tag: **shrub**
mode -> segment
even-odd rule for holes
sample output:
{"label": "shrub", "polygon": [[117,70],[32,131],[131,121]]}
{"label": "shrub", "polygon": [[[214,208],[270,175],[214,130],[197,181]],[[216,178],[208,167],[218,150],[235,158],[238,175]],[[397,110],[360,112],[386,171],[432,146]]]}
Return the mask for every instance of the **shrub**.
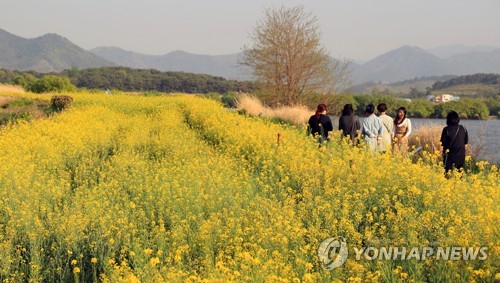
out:
{"label": "shrub", "polygon": [[500,95],[498,95],[490,98],[485,101],[485,102],[488,108],[489,112],[490,115],[495,116],[500,116]]}
{"label": "shrub", "polygon": [[10,123],[14,123],[20,121],[30,121],[32,117],[32,115],[28,112],[14,112],[10,113],[5,113],[0,115],[0,125],[4,125]]}
{"label": "shrub", "polygon": [[228,92],[221,97],[221,101],[225,107],[230,108],[236,108],[236,103],[238,95],[238,93],[236,92]]}
{"label": "shrub", "polygon": [[57,76],[53,75],[48,75],[40,79],[35,81],[27,84],[26,90],[36,93],[60,92],[67,92],[76,91],[76,86],[72,85],[70,80],[66,77]]}
{"label": "shrub", "polygon": [[63,95],[59,96],[52,96],[51,101],[51,107],[56,111],[61,111],[68,108],[72,106],[73,100],[73,98],[69,96],[66,96]]}
{"label": "shrub", "polygon": [[221,102],[221,95],[218,93],[212,92],[208,92],[210,93],[202,94],[201,97],[203,97],[214,100],[220,102]]}
{"label": "shrub", "polygon": [[35,83],[38,79],[34,76],[32,74],[26,73],[27,74],[22,74],[15,77],[13,81],[13,83],[22,87],[25,89],[27,89],[31,84]]}

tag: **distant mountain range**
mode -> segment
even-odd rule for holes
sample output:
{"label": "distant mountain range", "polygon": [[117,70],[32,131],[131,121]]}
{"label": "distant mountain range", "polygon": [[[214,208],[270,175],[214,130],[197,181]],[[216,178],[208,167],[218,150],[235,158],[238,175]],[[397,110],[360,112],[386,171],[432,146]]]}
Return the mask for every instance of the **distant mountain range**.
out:
{"label": "distant mountain range", "polygon": [[[478,73],[500,73],[500,48],[493,49],[489,51],[475,51],[467,53],[459,53],[447,58],[440,58],[421,48],[412,46],[403,46],[399,48],[383,54],[361,65],[352,64],[351,68],[353,80],[357,83],[372,81],[376,81],[395,82],[423,76],[460,75]],[[441,48],[440,52],[443,52]]]}
{"label": "distant mountain range", "polygon": [[[0,68],[12,70],[33,70],[41,72],[59,71],[73,67],[81,69],[85,68],[107,66],[124,66],[134,68],[150,68],[165,71],[181,71],[193,73],[201,73],[233,79],[244,80],[251,79],[250,72],[241,67],[238,63],[239,54],[221,55],[217,56],[192,54],[182,51],[176,51],[161,55],[148,55],[129,51],[116,47],[99,47],[88,51],[81,48],[65,38],[55,34],[48,34],[32,39],[28,39],[17,36],[0,29]],[[470,47],[462,45],[450,45],[427,50],[412,46],[404,46],[390,51],[362,64],[351,63],[351,75],[353,83],[357,84],[371,81],[394,82],[426,76],[459,75],[478,73],[500,73],[500,47],[482,46]]]}
{"label": "distant mountain range", "polygon": [[41,72],[50,72],[59,71],[73,67],[84,68],[107,66],[114,66],[116,64],[79,47],[67,39],[56,34],[48,34],[32,39],[27,39],[11,34],[4,30],[0,29],[0,68],[11,70],[33,70]]}
{"label": "distant mountain range", "polygon": [[147,55],[129,51],[116,47],[100,47],[89,50],[99,56],[115,63],[119,65],[134,68],[150,68],[157,69],[161,71],[182,71],[186,72],[208,74],[233,79],[241,79],[239,80],[251,79],[250,72],[244,70],[238,63],[239,54],[220,55],[218,56],[192,54],[182,51],[174,51],[164,55]]}
{"label": "distant mountain range", "polygon": [[483,52],[490,52],[494,50],[500,48],[498,47],[481,45],[477,46],[468,46],[461,44],[450,45],[442,46],[425,50],[428,52],[436,56],[444,59],[449,58],[455,55],[470,53]]}

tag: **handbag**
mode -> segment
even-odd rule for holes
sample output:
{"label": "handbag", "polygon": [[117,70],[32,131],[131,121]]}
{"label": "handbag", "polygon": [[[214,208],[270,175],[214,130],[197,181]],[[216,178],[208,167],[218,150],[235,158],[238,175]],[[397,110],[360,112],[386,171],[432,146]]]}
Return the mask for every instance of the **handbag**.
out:
{"label": "handbag", "polygon": [[[451,142],[448,150],[451,149],[452,146],[458,134],[458,133],[460,130],[461,125],[458,125],[457,131],[456,132]],[[444,155],[444,165],[446,166],[447,164],[448,152],[445,152]]]}

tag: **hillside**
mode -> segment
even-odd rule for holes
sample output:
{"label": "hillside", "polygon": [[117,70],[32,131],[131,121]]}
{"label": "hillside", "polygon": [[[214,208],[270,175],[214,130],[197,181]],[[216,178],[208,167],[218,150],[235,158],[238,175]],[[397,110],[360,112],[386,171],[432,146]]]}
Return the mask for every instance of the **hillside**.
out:
{"label": "hillside", "polygon": [[428,53],[421,48],[409,46],[403,46],[401,48],[385,53],[362,65],[352,74],[356,81],[385,81],[392,82],[399,81],[423,75],[436,75],[449,74],[453,72],[453,65],[443,63],[441,59]]}
{"label": "hillside", "polygon": [[[77,46],[67,39],[56,34],[47,34],[43,36],[31,39],[26,39],[9,33],[0,29],[0,68],[11,70],[33,70],[43,72],[59,71],[73,67],[81,69],[95,67],[119,65],[132,68],[155,69],[162,71],[177,71],[218,76],[228,79],[245,80],[251,80],[252,76],[249,70],[241,67],[238,61],[239,53],[215,56],[194,54],[183,51],[175,51],[162,55],[148,55],[125,50],[117,47],[100,47],[87,51]],[[458,45],[432,49],[428,51],[415,46],[403,46],[385,53],[363,64],[351,63],[351,80],[355,85],[371,81],[378,82],[391,83],[426,76],[459,75],[478,73],[500,73],[500,48],[484,46],[472,47]]]}
{"label": "hillside", "polygon": [[249,78],[249,72],[245,72],[238,63],[238,58],[239,54],[233,54],[216,56],[192,54],[182,51],[175,51],[162,55],[148,55],[130,51],[115,47],[100,47],[90,50],[90,51],[99,56],[115,63],[119,65],[134,68],[151,68],[163,71],[178,71],[202,74],[207,74],[215,76],[221,76],[230,79],[235,79],[244,80]]}
{"label": "hillside", "polygon": [[457,85],[444,88],[436,90],[431,90],[431,94],[433,95],[450,94],[456,96],[465,97],[463,96],[470,97],[490,97],[496,95],[500,95],[500,85],[495,85],[473,84],[466,84],[462,85]]}
{"label": "hillside", "polygon": [[32,39],[27,39],[8,33],[0,28],[0,68],[12,70],[33,70],[41,72],[48,72],[59,71],[73,67],[84,68],[106,66],[113,66],[115,64],[77,46],[67,39],[56,34],[48,34]]}
{"label": "hillside", "polygon": [[400,81],[391,83],[376,81],[378,82],[371,81],[360,84],[355,85],[348,89],[347,93],[365,94],[369,94],[373,92],[378,92],[390,94],[403,95],[407,95],[413,89],[420,92],[425,92],[429,88],[430,88],[437,82],[441,81],[445,81],[455,76],[437,76],[419,77],[409,80]]}
{"label": "hillside", "polygon": [[478,52],[463,54],[455,55],[446,60],[455,66],[456,66],[461,73],[459,74],[485,73],[500,73],[500,49],[496,49],[488,52]]}
{"label": "hillside", "polygon": [[432,94],[437,95],[444,93],[446,93],[458,96],[488,97],[489,96],[500,95],[500,74],[489,74],[479,73],[477,74],[460,76],[436,82],[431,87]]}
{"label": "hillside", "polygon": [[[383,54],[363,64],[351,63],[351,78],[354,84],[372,81],[380,81],[390,83],[421,77],[470,74],[481,72],[500,72],[500,49],[484,48],[468,49],[464,46],[461,50],[442,49],[438,52],[453,52],[454,55],[444,59],[434,55],[427,51],[418,47],[410,46],[404,46]],[[220,76],[231,79],[246,80],[252,79],[249,71],[243,69],[238,63],[238,54],[216,56],[191,54],[183,51],[176,51],[161,55],[149,55],[128,51],[115,47],[100,47],[91,50],[95,54],[114,62],[119,65],[135,68],[153,68],[165,71],[182,71],[196,73],[202,73]],[[487,52],[477,50],[487,50]],[[466,51],[476,50],[472,52]]]}
{"label": "hillside", "polygon": [[461,75],[477,73],[500,73],[500,48],[485,52],[479,51],[467,53],[458,53],[448,58],[443,59],[436,56],[423,49],[413,46],[404,46],[383,54],[367,62],[352,69],[352,77],[355,84],[358,84],[369,81],[380,81],[388,83],[411,79],[416,77],[429,76],[457,75]]}
{"label": "hillside", "polygon": [[448,45],[436,47],[437,48],[426,49],[426,51],[440,58],[446,59],[456,55],[462,54],[482,52],[491,52],[499,47],[481,45],[475,46],[468,46],[461,44],[454,44],[452,45]]}
{"label": "hillside", "polygon": [[356,85],[347,90],[347,93],[365,94],[376,93],[393,94],[403,96],[407,96],[412,92],[419,92],[418,96],[423,96],[426,94],[439,95],[446,93],[458,96],[483,97],[488,97],[500,94],[500,74],[493,74],[477,73],[477,74],[458,76],[442,76],[420,77],[410,80],[406,80],[392,83],[376,82],[372,81]]}

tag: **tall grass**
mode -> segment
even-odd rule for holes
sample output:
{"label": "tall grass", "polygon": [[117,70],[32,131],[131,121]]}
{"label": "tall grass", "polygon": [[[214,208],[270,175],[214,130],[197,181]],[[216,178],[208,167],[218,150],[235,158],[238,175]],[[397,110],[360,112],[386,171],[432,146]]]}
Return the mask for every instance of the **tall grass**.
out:
{"label": "tall grass", "polygon": [[21,86],[13,85],[0,84],[0,95],[3,93],[25,93],[24,89]]}
{"label": "tall grass", "polygon": [[271,108],[263,105],[261,101],[256,97],[247,94],[243,94],[237,99],[236,104],[236,108],[245,110],[249,114],[253,116],[260,116],[273,119],[277,119],[288,122],[298,126],[305,125],[313,112],[305,106],[300,105],[294,106],[285,106],[277,108]]}
{"label": "tall grass", "polygon": [[441,125],[431,124],[421,126],[415,133],[409,136],[409,143],[410,147],[422,147],[422,149],[432,152],[441,152],[442,148],[440,140],[443,128]]}
{"label": "tall grass", "polygon": [[[442,149],[440,140],[443,128],[443,126],[434,124],[422,125],[414,134],[410,135],[409,142],[410,148],[416,148],[421,147],[423,151],[435,154],[436,156],[440,156]],[[486,135],[486,123],[480,134],[475,138],[474,143],[472,140],[473,137],[469,135],[469,144],[474,144],[474,146],[470,145],[466,146],[467,151],[466,154],[475,160],[481,154],[484,149],[484,139]]]}

